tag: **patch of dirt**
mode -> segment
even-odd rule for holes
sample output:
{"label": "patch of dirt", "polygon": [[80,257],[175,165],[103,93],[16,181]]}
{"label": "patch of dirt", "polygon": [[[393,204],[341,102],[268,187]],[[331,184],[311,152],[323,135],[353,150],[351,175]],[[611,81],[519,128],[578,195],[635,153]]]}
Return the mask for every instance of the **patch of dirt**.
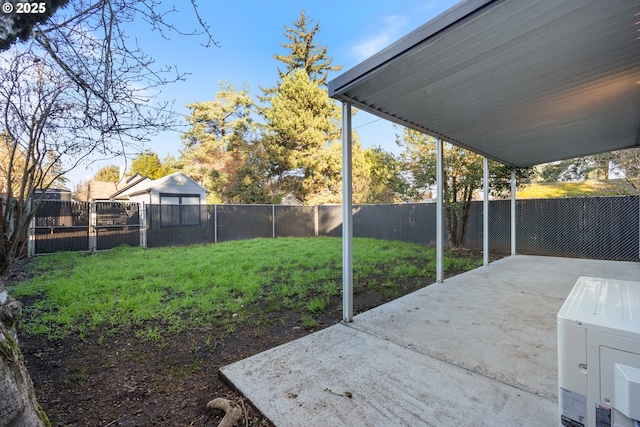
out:
{"label": "patch of dirt", "polygon": [[[84,337],[72,336],[54,340],[39,335],[19,334],[20,346],[36,389],[38,400],[55,426],[100,426],[104,427],[127,426],[217,426],[224,415],[223,410],[207,408],[207,403],[218,396],[234,400],[245,409],[245,417],[240,421],[239,426],[273,426],[248,401],[220,379],[218,373],[220,367],[340,322],[342,315],[342,300],[336,296],[327,310],[312,317],[317,324],[313,327],[304,327],[301,312],[273,312],[257,305],[222,325],[213,325],[207,330],[191,330],[177,333],[169,331],[164,325],[151,323],[115,331],[107,329],[95,330]],[[436,279],[423,277],[396,284],[393,290],[357,288],[354,295],[354,312],[359,313],[432,283]],[[19,282],[29,275],[29,263],[20,263],[7,279],[8,284]],[[466,251],[462,256],[478,259],[482,254]],[[446,277],[460,273],[451,270]],[[28,305],[34,302],[22,300],[23,304]]]}

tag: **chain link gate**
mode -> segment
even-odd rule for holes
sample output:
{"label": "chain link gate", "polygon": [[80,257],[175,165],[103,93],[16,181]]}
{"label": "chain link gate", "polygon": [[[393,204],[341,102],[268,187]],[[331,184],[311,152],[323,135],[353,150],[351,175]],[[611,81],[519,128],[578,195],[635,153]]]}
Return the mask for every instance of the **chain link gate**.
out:
{"label": "chain link gate", "polygon": [[31,254],[51,253],[61,251],[89,251],[89,203],[51,200],[43,200],[32,222],[29,245]]}
{"label": "chain link gate", "polygon": [[89,251],[111,249],[119,245],[137,246],[141,246],[141,240],[140,231],[141,227],[140,214],[140,204],[132,202],[93,202],[91,205],[91,228],[89,232]]}
{"label": "chain link gate", "polygon": [[44,200],[33,219],[30,234],[30,254],[54,253],[60,251],[90,251],[110,249],[120,245],[141,246],[141,228],[140,204],[129,202],[71,202],[52,200]]}

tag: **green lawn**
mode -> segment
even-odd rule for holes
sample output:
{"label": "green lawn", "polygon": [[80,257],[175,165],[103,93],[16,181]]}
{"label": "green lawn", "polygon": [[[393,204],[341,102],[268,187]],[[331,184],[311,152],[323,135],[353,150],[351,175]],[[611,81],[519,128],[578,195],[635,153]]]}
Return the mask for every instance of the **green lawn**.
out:
{"label": "green lawn", "polygon": [[579,197],[612,196],[622,195],[636,194],[636,192],[625,180],[593,180],[569,182],[532,183],[518,190],[517,195],[517,199],[541,199],[546,198]]}
{"label": "green lawn", "polygon": [[[18,299],[28,298],[26,318],[21,327],[30,333],[61,337],[73,332],[82,337],[88,332],[100,328],[117,329],[125,325],[147,325],[141,330],[152,338],[158,329],[148,326],[154,322],[162,324],[162,330],[180,331],[186,328],[204,328],[212,323],[240,317],[246,308],[258,304],[264,311],[294,310],[308,319],[327,308],[331,299],[341,294],[342,243],[340,238],[278,238],[237,241],[207,245],[150,249],[135,247],[122,247],[94,254],[66,253],[39,256],[33,260],[34,277],[12,288],[10,293]],[[431,248],[408,243],[356,238],[353,249],[355,287],[392,288],[395,282],[414,277],[435,277],[435,250]],[[445,269],[472,269],[481,263],[461,257],[446,257]]]}

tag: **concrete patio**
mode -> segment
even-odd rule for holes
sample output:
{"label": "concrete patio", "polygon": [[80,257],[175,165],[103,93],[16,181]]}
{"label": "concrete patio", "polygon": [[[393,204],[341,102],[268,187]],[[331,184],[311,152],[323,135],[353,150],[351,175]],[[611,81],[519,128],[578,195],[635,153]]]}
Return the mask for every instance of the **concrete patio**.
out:
{"label": "concrete patio", "polygon": [[640,263],[515,255],[432,285],[355,317],[353,322],[336,325],[222,368],[220,373],[277,426],[542,426],[558,426],[556,315],[578,278],[584,276],[636,280],[640,279]]}

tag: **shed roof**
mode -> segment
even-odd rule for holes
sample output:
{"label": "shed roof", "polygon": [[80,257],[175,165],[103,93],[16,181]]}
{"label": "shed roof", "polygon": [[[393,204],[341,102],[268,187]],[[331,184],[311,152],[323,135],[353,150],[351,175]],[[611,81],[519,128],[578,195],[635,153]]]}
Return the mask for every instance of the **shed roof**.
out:
{"label": "shed roof", "polygon": [[137,188],[148,182],[152,182],[152,180],[146,176],[140,175],[138,172],[128,177],[122,179],[116,186],[117,191],[109,196],[110,199],[128,198],[126,197],[119,197],[124,193],[133,188]]}
{"label": "shed roof", "polygon": [[425,132],[512,166],[523,167],[558,160],[640,146],[640,3],[636,0],[469,0],[460,3],[382,51],[329,82],[329,96],[351,103],[359,108],[402,125]]}
{"label": "shed roof", "polygon": [[150,191],[174,191],[178,188],[180,193],[192,193],[194,192],[206,194],[206,190],[196,182],[190,178],[185,174],[181,172],[175,172],[171,174],[155,180],[144,180],[137,183],[134,186],[128,187],[123,191],[112,197],[117,198],[127,198],[136,195],[146,193]]}
{"label": "shed roof", "polygon": [[88,197],[90,201],[97,200],[108,200],[113,193],[117,191],[117,187],[116,183],[112,182],[92,181],[88,181]]}

